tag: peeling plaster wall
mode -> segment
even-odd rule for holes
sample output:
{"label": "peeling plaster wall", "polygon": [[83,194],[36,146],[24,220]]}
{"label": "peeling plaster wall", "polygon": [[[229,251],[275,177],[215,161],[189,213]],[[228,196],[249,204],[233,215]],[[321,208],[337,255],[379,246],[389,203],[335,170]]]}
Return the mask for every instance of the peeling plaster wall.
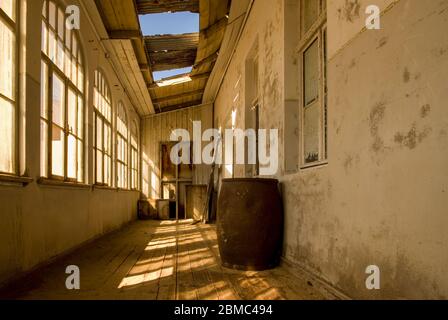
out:
{"label": "peeling plaster wall", "polygon": [[[26,29],[22,30],[23,52],[22,58],[23,62],[20,67],[21,87],[20,91],[22,114],[22,125],[20,129],[20,152],[21,173],[33,178],[33,182],[26,187],[0,185],[0,285],[48,260],[99,236],[117,229],[136,218],[137,214],[137,202],[140,196],[139,192],[123,191],[93,188],[85,189],[66,187],[53,187],[40,185],[36,182],[40,175],[40,72],[41,44],[41,24],[42,0],[21,0],[23,10],[26,14]],[[93,108],[92,104],[94,71],[100,66],[110,85],[114,109],[120,99],[125,104],[129,121],[136,121],[140,126],[140,120],[133,108],[90,25],[85,12],[81,10],[81,30],[80,35],[86,68],[87,82],[86,110],[87,118],[85,122],[88,146],[85,151],[86,159],[86,182],[91,185],[93,181]],[[78,4],[78,1],[71,1],[70,4]]]}
{"label": "peeling plaster wall", "polygon": [[[283,185],[285,212],[284,258],[313,272],[351,297],[367,299],[394,298],[448,298],[448,214],[448,169],[446,162],[448,155],[448,84],[446,78],[448,68],[448,0],[424,1],[416,0],[384,1],[328,0],[329,165],[291,173],[282,166],[277,174]],[[283,23],[291,20],[289,8],[295,1],[267,1],[256,1],[215,105],[215,121],[224,127],[234,107],[237,111],[237,127],[243,127],[243,104],[232,102],[237,93],[244,97],[244,88],[236,85],[240,78],[244,79],[244,61],[254,39],[259,36],[261,80],[263,84],[261,127],[283,129],[285,121],[294,116],[295,95],[289,81],[295,81],[289,70],[294,67],[288,34],[295,29]],[[382,10],[382,31],[364,30],[365,6],[377,3]],[[381,268],[381,291],[368,291],[365,286],[366,267],[373,264]],[[280,163],[284,163],[298,142],[286,131],[280,143]]]}
{"label": "peeling plaster wall", "polygon": [[[260,128],[271,129],[279,129],[280,150],[283,150],[283,107],[284,93],[283,64],[285,58],[283,40],[283,0],[277,0],[272,1],[255,1],[244,32],[238,46],[215,103],[215,126],[222,129],[231,128],[231,117],[232,111],[236,111],[236,128],[245,128],[245,66],[246,60],[254,44],[258,42],[259,69],[260,123]],[[244,176],[245,172],[244,166],[235,165],[235,177]]]}

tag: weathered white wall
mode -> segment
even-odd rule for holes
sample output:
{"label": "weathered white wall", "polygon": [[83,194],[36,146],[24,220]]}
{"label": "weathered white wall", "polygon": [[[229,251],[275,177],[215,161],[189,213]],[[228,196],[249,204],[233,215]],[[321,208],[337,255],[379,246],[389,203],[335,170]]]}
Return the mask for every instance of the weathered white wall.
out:
{"label": "weathered white wall", "polygon": [[[40,69],[41,47],[41,24],[42,0],[22,0],[23,22],[21,52],[21,88],[20,92],[21,104],[20,152],[21,173],[35,180],[27,187],[0,185],[0,284],[58,255],[102,234],[116,229],[135,218],[137,211],[137,201],[141,195],[137,192],[119,191],[110,189],[59,187],[50,187],[37,184],[40,173]],[[93,108],[92,104],[93,90],[92,84],[94,72],[98,67],[102,68],[111,87],[114,108],[121,99],[127,107],[129,121],[140,121],[110,64],[87,18],[87,13],[81,10],[81,30],[80,34],[86,69],[88,90],[86,99],[87,113],[86,123],[88,144],[85,151],[86,157],[86,183],[93,184]],[[70,4],[79,4],[79,1],[70,1]]]}
{"label": "weathered white wall", "polygon": [[[202,139],[202,132],[207,129],[212,128],[212,105],[202,105],[183,109],[176,111],[154,115],[147,118],[142,121],[142,192],[145,197],[152,199],[159,199],[161,195],[160,143],[169,142],[172,131],[176,129],[184,129],[188,130],[192,142],[194,142],[193,125],[193,121],[201,122],[202,129],[201,136]],[[193,184],[207,184],[209,179],[210,173],[209,165],[195,165],[193,175]],[[207,144],[203,143],[204,147]]]}
{"label": "weathered white wall", "polygon": [[[288,129],[297,117],[298,82],[293,70],[298,68],[291,44],[295,32],[298,43],[298,29],[289,23],[299,21],[291,9],[297,7],[295,0],[258,0],[255,4],[215,104],[215,120],[218,126],[226,126],[233,110],[237,110],[237,127],[244,128],[244,103],[235,98],[244,94],[244,60],[254,41],[258,36],[262,89],[261,127],[280,129],[280,169],[277,176],[283,183],[285,214],[284,257],[313,272],[354,298],[448,298],[448,218],[447,213],[448,159],[448,114],[447,110],[448,92],[446,77],[448,71],[448,1],[401,0],[397,1],[328,0],[328,14],[329,160],[329,165],[305,170],[293,170],[298,148],[297,131]],[[383,10],[382,29],[378,31],[364,30],[366,4],[378,4]],[[381,291],[368,291],[365,286],[366,267],[373,264],[381,268]],[[236,169],[236,176],[244,175],[244,171]],[[345,6],[360,7],[352,12]]]}

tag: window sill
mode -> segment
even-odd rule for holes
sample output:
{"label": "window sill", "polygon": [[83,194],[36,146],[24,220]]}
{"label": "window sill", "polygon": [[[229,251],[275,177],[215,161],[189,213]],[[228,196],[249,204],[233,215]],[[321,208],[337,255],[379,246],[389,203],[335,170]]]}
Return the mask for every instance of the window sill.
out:
{"label": "window sill", "polygon": [[102,190],[117,191],[118,189],[116,188],[104,185],[100,185],[97,184],[93,185],[94,190],[95,189]]}
{"label": "window sill", "polygon": [[300,169],[301,170],[306,170],[315,168],[319,168],[323,167],[328,166],[329,162],[326,160],[324,161],[316,162],[301,166]]}
{"label": "window sill", "polygon": [[33,182],[33,179],[28,177],[14,176],[15,175],[0,174],[0,185],[9,186],[19,186],[24,187]]}
{"label": "window sill", "polygon": [[134,192],[135,190],[128,189],[122,188],[120,188],[116,189],[120,192]]}
{"label": "window sill", "polygon": [[38,184],[43,186],[58,187],[64,187],[82,189],[86,190],[91,189],[91,186],[86,184],[70,182],[61,181],[45,178],[39,178],[37,182]]}

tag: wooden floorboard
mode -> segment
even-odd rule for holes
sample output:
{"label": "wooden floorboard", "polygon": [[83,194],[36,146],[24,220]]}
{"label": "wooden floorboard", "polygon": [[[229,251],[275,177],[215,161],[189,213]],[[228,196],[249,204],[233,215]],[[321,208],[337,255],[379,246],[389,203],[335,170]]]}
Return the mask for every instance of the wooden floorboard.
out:
{"label": "wooden floorboard", "polygon": [[[247,272],[232,270],[222,267],[220,260],[215,227],[211,225],[193,224],[189,221],[178,222],[138,221],[118,231],[103,237],[50,264],[32,273],[0,292],[0,298],[36,300],[47,299],[63,300],[82,299],[88,300],[99,299],[177,300],[274,300],[278,299],[301,300],[334,298],[309,280],[305,275],[284,265],[272,270],[260,272]],[[65,288],[65,268],[69,265],[79,266],[81,273],[81,290],[71,291]]]}

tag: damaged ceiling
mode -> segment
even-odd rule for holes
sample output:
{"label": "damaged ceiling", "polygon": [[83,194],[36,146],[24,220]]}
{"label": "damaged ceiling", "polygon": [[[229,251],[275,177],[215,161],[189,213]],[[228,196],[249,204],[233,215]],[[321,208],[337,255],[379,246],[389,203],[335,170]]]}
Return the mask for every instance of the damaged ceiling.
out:
{"label": "damaged ceiling", "polygon": [[[155,112],[160,113],[201,104],[205,88],[218,56],[227,26],[231,0],[95,0],[97,6],[110,39],[114,44],[115,54],[118,58],[119,62],[126,66],[122,69],[132,89],[139,91],[146,90],[151,101],[144,101],[146,98],[136,98],[141,107],[137,107],[141,116],[149,115]],[[199,13],[200,29],[198,33],[174,34],[143,36],[139,21],[139,15],[179,12],[183,11]],[[184,68],[192,67],[191,73],[163,79],[154,83],[152,72]],[[129,56],[133,54],[134,58]]]}
{"label": "damaged ceiling", "polygon": [[146,14],[150,14],[170,12],[182,12],[187,11],[195,13],[199,13],[199,0],[137,0],[137,5],[138,13],[142,15]]}

